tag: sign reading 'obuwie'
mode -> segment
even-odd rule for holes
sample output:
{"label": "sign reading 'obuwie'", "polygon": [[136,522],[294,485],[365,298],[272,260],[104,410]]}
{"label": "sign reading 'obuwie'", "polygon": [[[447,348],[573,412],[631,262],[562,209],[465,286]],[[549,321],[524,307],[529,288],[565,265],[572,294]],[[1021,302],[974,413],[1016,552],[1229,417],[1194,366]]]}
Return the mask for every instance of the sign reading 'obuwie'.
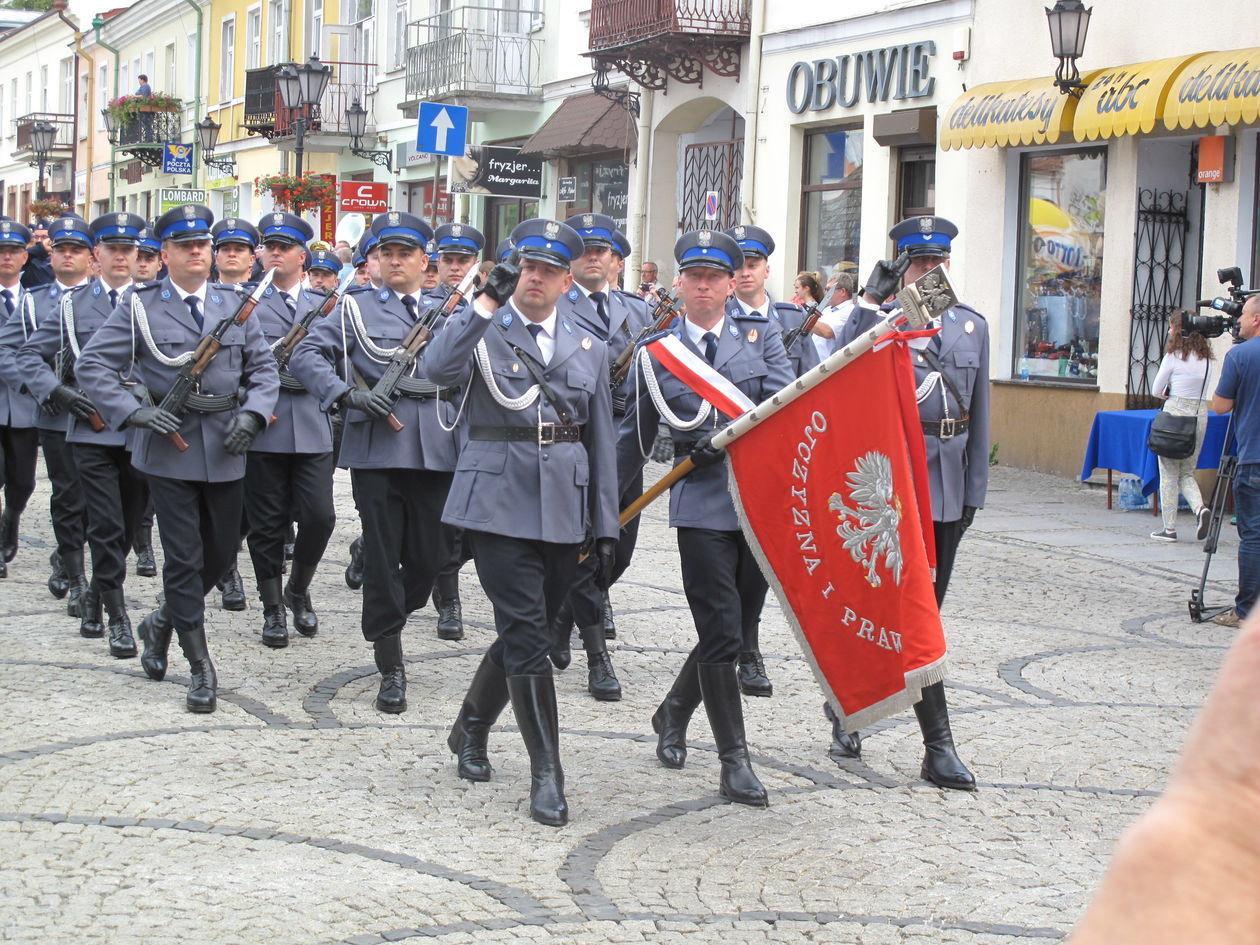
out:
{"label": "sign reading 'obuwie'", "polygon": [[930,96],[934,90],[935,79],[928,74],[931,58],[936,52],[934,41],[927,40],[811,61],[797,61],[789,70],[786,89],[788,107],[793,114],[800,114],[807,110],[825,110],[834,106],[853,107],[864,96],[868,102],[911,99]]}

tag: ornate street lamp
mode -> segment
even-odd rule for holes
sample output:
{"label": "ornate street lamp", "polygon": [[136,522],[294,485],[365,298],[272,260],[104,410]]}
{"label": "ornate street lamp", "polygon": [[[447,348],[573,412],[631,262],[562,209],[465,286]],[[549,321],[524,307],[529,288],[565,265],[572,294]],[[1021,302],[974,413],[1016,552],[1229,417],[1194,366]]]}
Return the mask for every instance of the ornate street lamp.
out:
{"label": "ornate street lamp", "polygon": [[1059,62],[1056,72],[1055,84],[1061,92],[1079,98],[1086,87],[1079,79],[1076,60],[1083,54],[1092,8],[1086,8],[1081,0],[1057,0],[1053,8],[1046,8],[1052,44],[1052,52]]}
{"label": "ornate street lamp", "polygon": [[196,125],[203,161],[208,166],[230,176],[236,176],[236,166],[234,157],[220,158],[213,157],[221,129],[221,125],[214,121],[208,115]]}
{"label": "ornate street lamp", "polygon": [[103,108],[101,111],[105,126],[108,140],[111,145],[117,145],[118,141],[117,128],[117,124],[108,108]]}
{"label": "ornate street lamp", "polygon": [[367,159],[380,166],[385,167],[387,171],[392,171],[392,156],[388,150],[367,150],[362,148],[362,139],[366,131],[368,112],[364,109],[359,100],[355,99],[345,113],[351,138],[351,154]]}
{"label": "ornate street lamp", "polygon": [[277,68],[276,80],[282,103],[286,109],[299,111],[299,115],[291,120],[295,136],[294,144],[296,176],[301,176],[304,147],[304,136],[313,117],[313,110],[318,107],[331,79],[332,67],[321,63],[317,56],[313,55],[302,66],[295,63],[284,63]]}
{"label": "ornate street lamp", "polygon": [[57,127],[49,122],[37,121],[32,126],[30,135],[31,145],[35,158],[31,165],[38,168],[38,175],[36,193],[36,199],[41,200],[46,199],[47,195],[45,191],[45,170],[48,160],[48,156],[53,146],[57,132]]}

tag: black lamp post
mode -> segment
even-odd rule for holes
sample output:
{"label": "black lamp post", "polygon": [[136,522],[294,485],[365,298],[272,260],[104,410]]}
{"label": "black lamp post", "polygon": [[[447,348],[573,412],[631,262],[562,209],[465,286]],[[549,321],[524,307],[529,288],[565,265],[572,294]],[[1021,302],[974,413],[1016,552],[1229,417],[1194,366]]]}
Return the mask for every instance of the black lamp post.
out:
{"label": "black lamp post", "polygon": [[366,131],[366,125],[368,113],[357,98],[346,111],[347,122],[351,138],[351,154],[367,159],[380,166],[385,167],[387,171],[392,171],[392,156],[388,150],[367,150],[362,148],[362,139]]}
{"label": "black lamp post", "polygon": [[57,132],[57,127],[49,122],[37,121],[32,126],[30,135],[31,145],[35,158],[31,165],[37,167],[38,171],[36,194],[36,200],[44,200],[47,195],[45,189],[45,169]]}
{"label": "black lamp post", "polygon": [[1056,72],[1055,84],[1061,92],[1079,98],[1086,86],[1080,80],[1075,61],[1083,54],[1092,8],[1086,8],[1081,0],[1057,0],[1053,8],[1046,8],[1052,44],[1052,52],[1059,62]]}
{"label": "black lamp post", "polygon": [[117,128],[117,123],[108,108],[101,109],[101,112],[105,126],[108,140],[111,145],[117,145],[118,141]]}
{"label": "black lamp post", "polygon": [[298,116],[291,121],[295,136],[296,176],[301,176],[305,134],[331,78],[332,67],[321,63],[316,55],[312,55],[305,64],[287,63],[278,66],[277,81],[283,106],[287,109],[300,111]]}
{"label": "black lamp post", "polygon": [[213,158],[214,153],[222,126],[207,115],[203,120],[196,125],[203,162],[208,166],[221,172],[232,176],[236,175],[235,157],[219,158]]}

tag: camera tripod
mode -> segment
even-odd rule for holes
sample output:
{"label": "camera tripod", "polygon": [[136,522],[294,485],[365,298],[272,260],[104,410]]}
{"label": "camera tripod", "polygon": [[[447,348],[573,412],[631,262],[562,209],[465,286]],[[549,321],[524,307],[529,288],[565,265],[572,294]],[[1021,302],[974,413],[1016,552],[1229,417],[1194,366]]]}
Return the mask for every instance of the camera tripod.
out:
{"label": "camera tripod", "polygon": [[[1208,531],[1203,544],[1205,559],[1198,587],[1191,590],[1189,602],[1189,613],[1193,622],[1201,623],[1233,608],[1232,601],[1223,607],[1207,608],[1204,603],[1204,594],[1212,559],[1218,547],[1220,532],[1225,516],[1225,508],[1236,473],[1237,459],[1236,455],[1225,454],[1222,458],[1209,504],[1210,516]],[[1228,451],[1232,438],[1233,415],[1231,411],[1228,420],[1223,447]]]}

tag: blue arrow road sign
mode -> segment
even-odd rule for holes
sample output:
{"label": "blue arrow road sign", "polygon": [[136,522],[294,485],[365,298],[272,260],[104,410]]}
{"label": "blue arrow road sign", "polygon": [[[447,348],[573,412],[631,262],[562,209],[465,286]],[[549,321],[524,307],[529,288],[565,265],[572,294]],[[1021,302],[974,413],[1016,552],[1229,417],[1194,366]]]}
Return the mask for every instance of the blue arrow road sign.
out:
{"label": "blue arrow road sign", "polygon": [[468,107],[422,101],[419,105],[417,143],[417,152],[455,156],[462,156],[466,150],[468,125]]}

